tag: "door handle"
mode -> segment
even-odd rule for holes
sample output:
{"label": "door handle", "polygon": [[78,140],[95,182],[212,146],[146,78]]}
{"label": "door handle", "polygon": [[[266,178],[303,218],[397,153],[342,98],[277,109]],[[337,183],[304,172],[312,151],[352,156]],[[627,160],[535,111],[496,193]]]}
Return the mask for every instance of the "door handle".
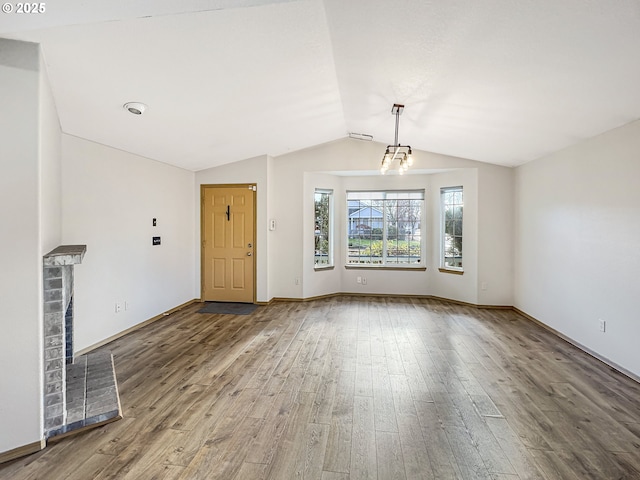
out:
{"label": "door handle", "polygon": [[252,252],[247,252],[247,256],[252,256]]}

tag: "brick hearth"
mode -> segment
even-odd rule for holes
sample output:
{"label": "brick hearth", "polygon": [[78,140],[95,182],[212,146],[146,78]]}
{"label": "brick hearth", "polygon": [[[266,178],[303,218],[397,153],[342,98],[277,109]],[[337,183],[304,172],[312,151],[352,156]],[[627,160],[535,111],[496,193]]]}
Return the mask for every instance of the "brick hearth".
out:
{"label": "brick hearth", "polygon": [[111,353],[88,354],[74,359],[73,334],[74,312],[73,304],[74,266],[81,263],[87,248],[83,245],[60,246],[43,257],[44,339],[44,432],[48,439],[92,426],[96,426],[121,418],[117,386],[113,365]]}

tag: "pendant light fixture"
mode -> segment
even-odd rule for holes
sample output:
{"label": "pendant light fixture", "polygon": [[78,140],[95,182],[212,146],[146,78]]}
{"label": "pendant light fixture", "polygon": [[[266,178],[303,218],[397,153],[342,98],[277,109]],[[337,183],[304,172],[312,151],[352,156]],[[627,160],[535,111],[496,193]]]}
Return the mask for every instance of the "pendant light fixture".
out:
{"label": "pendant light fixture", "polygon": [[394,104],[392,108],[391,113],[396,116],[395,131],[395,144],[387,146],[386,151],[383,157],[380,170],[381,174],[385,174],[391,167],[395,160],[399,160],[398,172],[401,176],[413,164],[412,151],[411,146],[407,145],[400,145],[398,140],[399,118],[403,111],[405,105]]}

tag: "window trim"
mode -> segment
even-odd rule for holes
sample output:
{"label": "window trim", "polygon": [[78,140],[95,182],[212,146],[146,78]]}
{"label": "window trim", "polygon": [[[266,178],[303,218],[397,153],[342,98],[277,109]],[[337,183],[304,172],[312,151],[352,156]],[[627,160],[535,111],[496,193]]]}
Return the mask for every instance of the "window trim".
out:
{"label": "window trim", "polygon": [[[464,207],[464,188],[462,184],[457,186],[445,187],[440,187],[440,250],[439,261],[440,265],[438,269],[441,273],[455,274],[460,275],[464,274],[464,267],[447,266],[445,263],[445,228],[446,230],[445,221],[446,221],[445,214],[444,194],[450,192],[461,192],[463,196],[462,205]],[[464,212],[463,210],[462,219],[462,226],[463,224],[461,239],[462,237],[462,248],[464,245]],[[462,257],[464,260],[464,253],[463,253]],[[463,247],[462,252],[464,252]]]}
{"label": "window trim", "polygon": [[422,271],[426,271],[427,267],[423,265],[417,266],[419,265],[411,266],[415,264],[406,264],[406,266],[394,266],[374,264],[348,264],[343,267],[348,270],[351,269],[366,269],[389,270],[399,270]]}
{"label": "window trim", "polygon": [[459,275],[463,275],[465,271],[461,268],[449,267],[439,267],[438,270],[442,273],[452,274]]}
{"label": "window trim", "polygon": [[[349,233],[350,229],[349,204],[349,200],[367,200],[367,194],[382,194],[382,198],[369,198],[373,200],[394,200],[386,197],[390,194],[418,194],[419,198],[409,198],[409,200],[420,200],[423,202],[420,214],[420,230],[424,230],[426,223],[426,189],[414,188],[409,189],[384,189],[346,190],[345,194],[346,206],[346,234],[345,269],[368,269],[391,270],[400,270],[423,271],[427,270],[426,263],[427,242],[425,236],[421,233],[420,240],[420,263],[402,264],[382,264],[360,263],[349,263]],[[387,231],[388,225],[386,220],[383,216],[383,251],[386,251],[387,239]],[[350,194],[362,194],[362,198],[349,198]],[[382,257],[386,260],[386,256]]]}
{"label": "window trim", "polygon": [[[314,244],[314,270],[317,271],[330,270],[335,268],[334,243],[334,202],[334,190],[325,188],[314,188],[314,225],[315,227],[316,220],[315,209],[316,203],[315,194],[326,194],[329,196],[328,215],[328,255],[327,253],[328,263],[319,265],[315,262],[316,249]],[[314,234],[314,242],[315,240],[315,232]]]}

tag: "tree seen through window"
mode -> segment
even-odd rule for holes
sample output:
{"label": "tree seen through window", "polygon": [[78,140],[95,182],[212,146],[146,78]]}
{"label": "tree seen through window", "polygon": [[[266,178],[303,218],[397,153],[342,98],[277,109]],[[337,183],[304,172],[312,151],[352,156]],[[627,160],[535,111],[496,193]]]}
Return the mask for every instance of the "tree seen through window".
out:
{"label": "tree seen through window", "polygon": [[463,191],[462,187],[441,188],[442,218],[442,229],[443,233],[442,244],[442,267],[446,268],[459,269],[463,269],[463,255],[462,251],[463,243]]}
{"label": "tree seen through window", "polygon": [[315,229],[314,233],[315,245],[315,250],[314,263],[316,267],[324,267],[333,265],[333,258],[331,244],[331,221],[332,207],[331,203],[332,199],[332,190],[326,190],[316,189],[314,198],[315,210]]}

